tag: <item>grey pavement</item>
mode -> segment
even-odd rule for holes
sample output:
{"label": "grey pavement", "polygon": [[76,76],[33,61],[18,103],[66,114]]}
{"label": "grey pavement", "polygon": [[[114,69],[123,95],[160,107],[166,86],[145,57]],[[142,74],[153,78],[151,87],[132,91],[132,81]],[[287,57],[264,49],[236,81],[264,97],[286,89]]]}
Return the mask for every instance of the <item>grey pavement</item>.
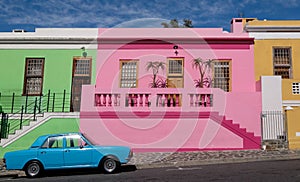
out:
{"label": "grey pavement", "polygon": [[[200,165],[232,163],[251,162],[257,161],[278,160],[287,160],[300,159],[300,150],[292,150],[282,149],[280,150],[249,150],[217,151],[206,151],[184,152],[164,152],[134,153],[134,156],[129,163],[129,165],[135,165],[137,169],[153,168],[162,167],[180,167],[185,166]],[[0,169],[0,177],[7,177],[9,176],[14,177],[21,176],[25,176],[25,173],[22,171],[12,170],[14,171],[8,171],[4,169]],[[0,166],[2,166],[1,162]]]}

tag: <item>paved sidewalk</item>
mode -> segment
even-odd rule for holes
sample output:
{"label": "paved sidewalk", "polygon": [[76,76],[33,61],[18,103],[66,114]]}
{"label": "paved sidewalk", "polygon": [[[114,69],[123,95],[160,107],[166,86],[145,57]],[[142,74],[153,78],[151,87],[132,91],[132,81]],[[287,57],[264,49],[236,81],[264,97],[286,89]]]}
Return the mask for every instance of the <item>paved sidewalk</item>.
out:
{"label": "paved sidewalk", "polygon": [[[161,167],[178,167],[196,165],[221,164],[222,163],[231,163],[250,162],[255,161],[278,160],[285,160],[300,159],[300,150],[272,150],[274,151],[252,150],[241,151],[235,150],[237,151],[208,151],[186,152],[164,152],[142,153],[135,153],[133,158],[129,163],[129,165],[135,165],[139,169]],[[3,169],[0,172],[0,177],[10,177],[25,176],[25,173],[22,171],[7,171]]]}
{"label": "paved sidewalk", "polygon": [[283,160],[300,159],[300,150],[274,150],[270,151],[264,150],[246,150],[242,151],[237,150],[233,151],[205,151],[189,152],[185,152],[165,153],[167,152],[159,153],[136,153],[130,162],[130,164],[136,165],[138,169],[146,168],[161,167],[183,166],[196,165],[219,164],[224,163],[229,163],[248,162],[255,161],[278,160]]}

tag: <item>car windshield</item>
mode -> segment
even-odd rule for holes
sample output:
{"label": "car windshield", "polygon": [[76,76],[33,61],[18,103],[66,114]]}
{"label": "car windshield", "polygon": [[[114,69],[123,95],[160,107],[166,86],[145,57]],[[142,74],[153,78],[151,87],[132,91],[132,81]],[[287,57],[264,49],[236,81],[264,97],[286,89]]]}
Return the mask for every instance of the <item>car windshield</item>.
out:
{"label": "car windshield", "polygon": [[82,134],[83,136],[90,144],[95,145],[96,145],[96,143],[92,138],[85,134]]}

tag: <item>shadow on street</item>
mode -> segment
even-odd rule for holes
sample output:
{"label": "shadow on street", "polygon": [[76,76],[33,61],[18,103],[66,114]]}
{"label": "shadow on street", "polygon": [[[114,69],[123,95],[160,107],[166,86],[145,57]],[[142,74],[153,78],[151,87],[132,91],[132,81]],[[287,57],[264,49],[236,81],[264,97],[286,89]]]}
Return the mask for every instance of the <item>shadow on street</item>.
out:
{"label": "shadow on street", "polygon": [[[78,169],[72,169],[54,170],[50,170],[46,171],[42,174],[41,178],[46,177],[63,176],[81,175],[99,174],[105,174],[100,169],[94,168],[82,168]],[[121,166],[120,169],[115,173],[131,172],[137,170],[137,169],[135,165],[123,165],[125,166]],[[17,178],[28,178],[25,176],[21,177],[14,177]]]}

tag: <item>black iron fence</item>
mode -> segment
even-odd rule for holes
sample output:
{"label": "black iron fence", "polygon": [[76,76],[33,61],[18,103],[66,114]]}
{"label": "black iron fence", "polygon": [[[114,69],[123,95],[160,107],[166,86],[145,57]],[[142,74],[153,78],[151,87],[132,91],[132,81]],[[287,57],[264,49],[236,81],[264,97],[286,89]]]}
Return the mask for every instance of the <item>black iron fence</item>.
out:
{"label": "black iron fence", "polygon": [[5,95],[0,93],[0,112],[1,116],[0,131],[0,138],[7,138],[9,134],[14,134],[18,130],[22,129],[24,126],[29,125],[31,121],[36,121],[38,116],[42,116],[44,112],[71,112],[70,106],[71,98],[71,93],[66,93],[66,89],[61,93],[53,93],[49,90],[47,93],[40,96],[31,96],[27,95],[23,96],[17,95],[14,92],[10,95]]}
{"label": "black iron fence", "polygon": [[70,106],[71,94],[66,92],[66,90],[62,90],[64,91],[59,93],[51,92],[49,89],[48,92],[40,96],[20,95],[16,95],[15,93],[9,94],[11,95],[6,94],[6,95],[0,93],[0,106],[2,106],[2,111],[6,113],[15,113],[21,110],[22,106],[24,109],[24,113],[33,113],[35,108],[37,113],[52,112],[70,112]]}
{"label": "black iron fence", "polygon": [[7,138],[8,137],[9,127],[8,119],[8,115],[4,113],[0,113],[1,117],[0,124],[0,141],[2,137],[3,138]]}

